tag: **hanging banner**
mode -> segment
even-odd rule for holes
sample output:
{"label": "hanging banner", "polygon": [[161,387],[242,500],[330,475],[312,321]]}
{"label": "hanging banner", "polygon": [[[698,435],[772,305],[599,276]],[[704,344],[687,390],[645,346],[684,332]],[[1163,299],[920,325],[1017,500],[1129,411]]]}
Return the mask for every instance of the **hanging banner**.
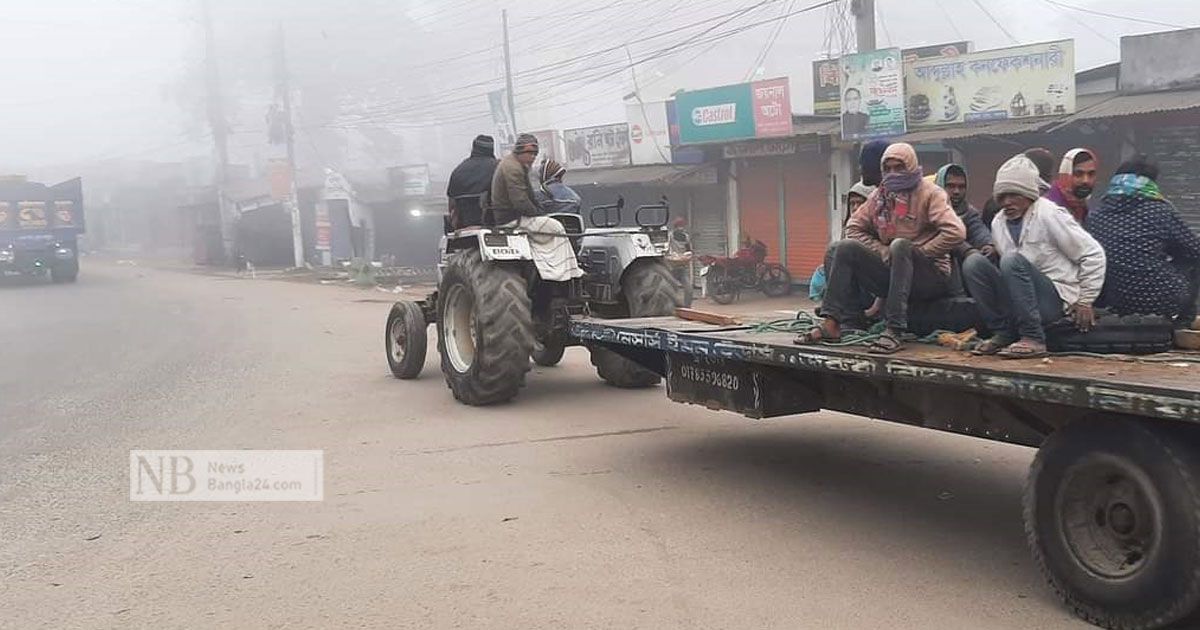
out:
{"label": "hanging banner", "polygon": [[[812,65],[813,89],[813,112],[817,115],[836,115],[840,114],[841,84],[840,59],[815,60]],[[905,66],[919,59],[954,57],[969,53],[971,49],[971,41],[961,41],[943,44],[905,49],[900,52]]]}
{"label": "hanging banner", "polygon": [[753,82],[679,93],[676,98],[680,127],[680,141],[684,144],[695,144],[757,138],[788,136],[792,133],[790,97],[788,79],[784,77]]}
{"label": "hanging banner", "polygon": [[511,150],[515,143],[516,136],[511,117],[508,110],[506,90],[500,89],[488,93],[489,106],[496,130],[495,143],[499,155]]}
{"label": "hanging banner", "polygon": [[903,92],[901,51],[897,48],[888,48],[860,54],[849,55],[841,57],[842,79],[842,139],[849,141],[903,135],[906,130]]}
{"label": "hanging banner", "polygon": [[634,102],[626,105],[632,164],[637,165],[670,163],[672,158],[668,119],[666,105],[662,102]]}
{"label": "hanging banner", "polygon": [[583,169],[628,166],[631,162],[629,125],[625,123],[615,124],[564,130],[563,134],[566,147],[567,160],[566,165],[568,169]]}
{"label": "hanging banner", "polygon": [[913,128],[949,124],[1067,114],[1075,112],[1074,53],[1072,39],[1053,42],[1013,47],[972,53],[950,60],[942,59],[920,60],[906,67],[905,72],[908,101],[908,125]]}

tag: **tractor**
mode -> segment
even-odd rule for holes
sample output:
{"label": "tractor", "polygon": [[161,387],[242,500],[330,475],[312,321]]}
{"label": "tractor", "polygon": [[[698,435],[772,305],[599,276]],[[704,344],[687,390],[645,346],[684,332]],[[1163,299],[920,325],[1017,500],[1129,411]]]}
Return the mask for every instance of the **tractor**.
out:
{"label": "tractor", "polygon": [[[684,303],[684,291],[666,263],[669,207],[665,197],[658,203],[639,206],[635,212],[635,227],[621,227],[624,200],[591,208],[589,218],[593,227],[584,230],[582,216],[573,213],[551,214],[563,227],[585,276],[569,281],[546,281],[532,252],[529,232],[518,227],[482,226],[448,229],[439,244],[438,287],[424,300],[395,302],[389,314],[385,330],[386,359],[394,376],[404,380],[418,377],[424,364],[427,350],[427,326],[435,323],[442,373],[456,400],[469,405],[491,405],[514,399],[533,363],[546,367],[559,363],[567,347],[580,344],[566,334],[570,317],[588,315],[607,318],[667,316]],[[588,347],[599,377],[610,385],[625,389],[658,385],[661,376],[606,348]]]}

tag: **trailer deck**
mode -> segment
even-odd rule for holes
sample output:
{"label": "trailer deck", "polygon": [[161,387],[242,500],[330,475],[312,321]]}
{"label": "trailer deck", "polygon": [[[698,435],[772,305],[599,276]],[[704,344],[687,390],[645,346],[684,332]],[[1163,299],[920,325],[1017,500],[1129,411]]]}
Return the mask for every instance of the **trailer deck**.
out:
{"label": "trailer deck", "polygon": [[[659,371],[667,379],[668,395],[674,400],[737,411],[756,418],[813,411],[815,406],[1032,445],[1060,425],[1086,411],[1200,423],[1200,353],[1176,353],[1146,357],[1055,356],[1044,360],[1010,360],[978,356],[944,347],[913,342],[894,355],[873,355],[856,346],[795,345],[793,333],[754,331],[755,324],[779,317],[766,315],[743,317],[743,326],[725,327],[668,317],[617,320],[579,319],[571,323],[570,334],[586,344],[602,344]],[[989,426],[1018,402],[1058,407],[1062,414],[1019,414],[1017,426]],[[967,420],[966,410],[936,412],[937,407],[962,407],[941,394],[960,399],[964,393],[998,408],[982,409],[981,420]],[[890,398],[905,409],[875,409],[859,396],[865,384],[886,385],[887,391],[874,390],[872,398]],[[838,386],[816,384],[812,382],[837,376]]]}

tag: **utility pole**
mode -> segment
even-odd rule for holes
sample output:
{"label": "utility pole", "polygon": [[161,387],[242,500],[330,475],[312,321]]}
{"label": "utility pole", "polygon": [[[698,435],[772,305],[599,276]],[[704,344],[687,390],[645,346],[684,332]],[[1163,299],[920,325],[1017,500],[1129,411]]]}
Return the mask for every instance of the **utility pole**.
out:
{"label": "utility pole", "polygon": [[507,9],[502,9],[503,43],[506,87],[508,108],[514,137],[517,132],[514,92],[511,63],[509,35]]}
{"label": "utility pole", "polygon": [[234,243],[233,212],[226,194],[228,183],[228,130],[225,118],[210,5],[210,0],[200,0],[205,40],[205,69],[207,101],[206,111],[214,142],[217,160],[217,168],[214,178],[219,214],[219,225],[222,241],[222,261],[227,262],[231,257]]}
{"label": "utility pole", "polygon": [[872,51],[876,49],[875,19],[875,0],[851,0],[851,11],[856,19],[855,27],[857,48],[856,52],[861,53]]}
{"label": "utility pole", "polygon": [[286,203],[291,217],[294,261],[294,266],[301,269],[304,265],[304,248],[297,185],[297,173],[295,155],[294,130],[291,103],[290,85],[286,61],[286,49],[283,22],[279,21],[277,27],[276,74],[278,91],[282,104],[286,145],[286,153],[289,187],[288,199]]}

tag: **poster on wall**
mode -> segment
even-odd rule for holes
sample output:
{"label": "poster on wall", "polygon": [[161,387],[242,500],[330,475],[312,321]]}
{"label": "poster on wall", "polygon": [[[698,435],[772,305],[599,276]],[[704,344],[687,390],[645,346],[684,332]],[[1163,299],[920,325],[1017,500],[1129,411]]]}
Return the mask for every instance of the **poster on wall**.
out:
{"label": "poster on wall", "polygon": [[919,60],[905,68],[908,101],[908,125],[914,128],[950,124],[1068,114],[1075,112],[1074,58],[1073,41],[1065,40],[977,52],[952,59]]}
{"label": "poster on wall", "polygon": [[865,53],[843,56],[841,60],[842,76],[841,114],[842,138],[846,140],[858,140],[902,135],[906,132],[901,51],[897,48],[888,48]]}
{"label": "poster on wall", "polygon": [[[813,113],[819,115],[836,115],[840,114],[841,84],[840,60],[835,58],[814,61],[812,70],[813,84]],[[927,46],[902,49],[901,56],[906,67],[910,63],[919,59],[954,57],[969,53],[973,45],[968,40]]]}
{"label": "poster on wall", "polygon": [[662,102],[634,102],[626,105],[632,163],[636,165],[671,163],[671,146],[666,104]]}
{"label": "poster on wall", "polygon": [[563,134],[566,147],[567,166],[568,170],[628,166],[631,162],[629,131],[629,125],[624,123],[605,125],[565,130]]}

